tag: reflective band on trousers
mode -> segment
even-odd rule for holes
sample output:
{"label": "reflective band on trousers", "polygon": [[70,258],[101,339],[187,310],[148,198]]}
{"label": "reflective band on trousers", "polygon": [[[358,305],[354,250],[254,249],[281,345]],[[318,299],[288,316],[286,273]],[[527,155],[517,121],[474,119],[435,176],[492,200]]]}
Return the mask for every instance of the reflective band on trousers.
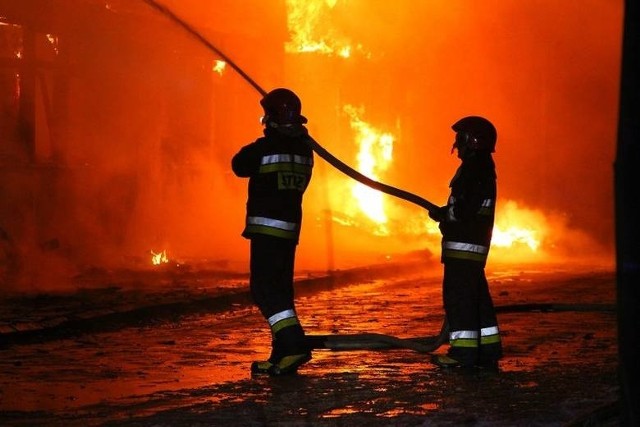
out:
{"label": "reflective band on trousers", "polygon": [[247,219],[247,225],[262,225],[280,229],[288,231],[294,231],[298,229],[298,224],[293,222],[288,222],[280,220],[263,217],[249,216]]}
{"label": "reflective band on trousers", "polygon": [[294,310],[293,309],[289,309],[280,312],[273,315],[267,319],[270,326],[272,326],[278,322],[285,319],[291,318],[295,318],[296,314]]}
{"label": "reflective band on trousers", "polygon": [[451,347],[466,348],[473,348],[478,347],[478,331],[464,330],[462,331],[454,331],[449,334],[449,342]]}
{"label": "reflective band on trousers", "polygon": [[488,254],[489,248],[485,246],[468,243],[447,241],[443,243],[443,249],[455,250],[480,254]]}
{"label": "reflective band on trousers", "polygon": [[493,327],[482,328],[481,331],[481,336],[486,336],[497,335],[499,334],[499,330],[497,326],[493,326]]}
{"label": "reflective band on trousers", "polygon": [[481,329],[481,335],[480,344],[485,345],[496,344],[502,342],[499,334],[499,330],[497,326],[492,326],[494,327],[489,327]]}
{"label": "reflective band on trousers", "polygon": [[450,332],[450,336],[449,336],[451,340],[460,339],[477,339],[478,337],[478,331],[464,330],[462,331],[454,331]]}
{"label": "reflective band on trousers", "polygon": [[270,164],[284,162],[291,162],[304,165],[313,165],[313,158],[304,156],[296,155],[291,156],[290,154],[274,154],[272,155],[263,156],[261,160],[261,165],[265,165]]}

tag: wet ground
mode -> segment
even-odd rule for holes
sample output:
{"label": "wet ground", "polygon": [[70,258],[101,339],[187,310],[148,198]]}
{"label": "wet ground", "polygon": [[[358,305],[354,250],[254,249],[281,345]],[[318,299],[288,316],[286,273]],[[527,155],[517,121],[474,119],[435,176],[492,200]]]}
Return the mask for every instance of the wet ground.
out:
{"label": "wet ground", "polygon": [[[443,371],[428,364],[428,354],[404,348],[357,349],[344,351],[316,349],[310,362],[294,376],[278,378],[250,378],[249,363],[269,355],[269,329],[246,295],[245,276],[221,273],[161,271],[131,272],[90,272],[80,279],[84,284],[82,291],[25,296],[5,295],[0,302],[0,425],[13,426],[230,426],[358,426],[362,425],[399,426],[516,426],[617,425],[615,406],[618,394],[614,271],[608,269],[567,266],[517,268],[508,266],[489,269],[492,292],[498,309],[505,350],[499,373]],[[309,335],[339,335],[375,332],[401,338],[432,337],[438,334],[442,323],[439,267],[406,264],[339,272],[331,276],[301,277],[298,281],[298,313]],[[435,351],[446,352],[445,345]]]}

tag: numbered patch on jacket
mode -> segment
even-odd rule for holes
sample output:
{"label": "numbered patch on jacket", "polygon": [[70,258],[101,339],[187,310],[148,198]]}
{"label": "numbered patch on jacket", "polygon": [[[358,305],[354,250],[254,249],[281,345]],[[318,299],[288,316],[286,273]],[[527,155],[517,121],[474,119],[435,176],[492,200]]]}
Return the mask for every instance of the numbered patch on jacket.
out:
{"label": "numbered patch on jacket", "polygon": [[278,172],[278,190],[293,190],[304,191],[306,187],[307,183],[307,176],[302,174],[290,172]]}

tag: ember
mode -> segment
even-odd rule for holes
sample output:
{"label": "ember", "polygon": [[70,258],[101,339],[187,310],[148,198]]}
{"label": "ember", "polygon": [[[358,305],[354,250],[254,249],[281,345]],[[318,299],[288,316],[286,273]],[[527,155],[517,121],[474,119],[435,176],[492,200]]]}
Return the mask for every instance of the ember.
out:
{"label": "ember", "polygon": [[222,75],[222,74],[226,67],[226,62],[219,60],[215,60],[214,63],[212,70],[220,75]]}

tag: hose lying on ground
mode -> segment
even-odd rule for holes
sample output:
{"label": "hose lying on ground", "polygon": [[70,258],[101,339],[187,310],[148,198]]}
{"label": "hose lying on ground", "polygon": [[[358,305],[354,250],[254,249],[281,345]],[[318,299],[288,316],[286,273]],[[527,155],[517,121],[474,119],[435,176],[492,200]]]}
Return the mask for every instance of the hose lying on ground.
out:
{"label": "hose lying on ground", "polygon": [[413,338],[399,338],[389,335],[374,333],[352,334],[312,335],[307,335],[307,342],[312,349],[347,350],[378,349],[387,349],[396,348],[407,349],[422,353],[430,353],[436,350],[448,340],[448,327],[446,321],[442,325],[441,329],[438,335]]}
{"label": "hose lying on ground", "polygon": [[[448,341],[448,326],[445,320],[438,335],[413,338],[399,338],[388,335],[373,333],[352,334],[314,335],[307,336],[307,341],[312,349],[345,350],[360,350],[407,349],[422,353],[432,353]],[[616,313],[615,305],[605,304],[567,304],[545,303],[525,303],[511,305],[495,306],[496,313],[539,312],[607,312]]]}

